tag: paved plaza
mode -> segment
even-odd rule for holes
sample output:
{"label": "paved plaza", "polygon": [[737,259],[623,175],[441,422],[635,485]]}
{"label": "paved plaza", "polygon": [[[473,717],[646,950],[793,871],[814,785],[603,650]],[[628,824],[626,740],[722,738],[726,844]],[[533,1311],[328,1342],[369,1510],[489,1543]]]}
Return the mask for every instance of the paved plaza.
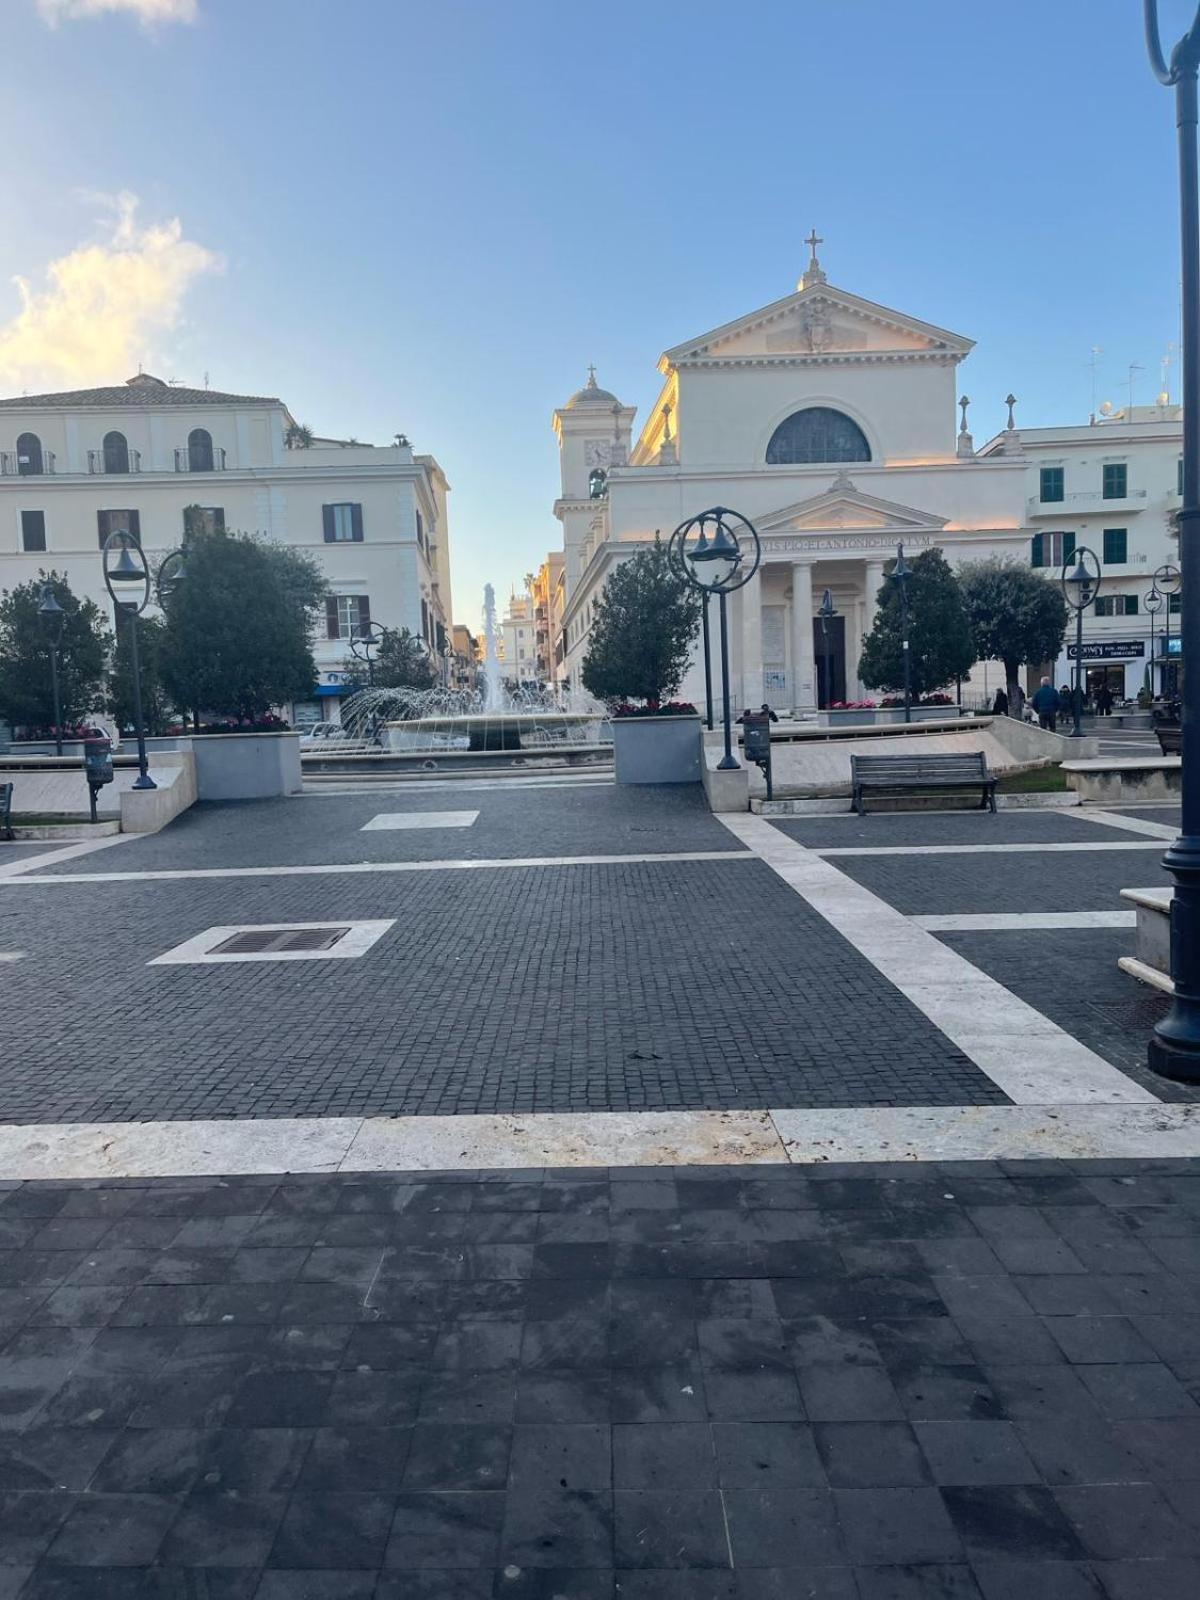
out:
{"label": "paved plaza", "polygon": [[[0,944],[7,1026],[0,1068],[0,1600],[955,1600],[1191,1600],[1200,1587],[1200,1094],[1144,1070],[1145,1037],[1167,1002],[1116,968],[1134,933],[1119,889],[1158,883],[1173,808],[717,819],[690,790],[629,790],[589,778],[548,783],[333,785],[290,800],[195,808],[161,835],[79,846],[0,845]],[[212,954],[239,929],[352,929],[342,949]]]}

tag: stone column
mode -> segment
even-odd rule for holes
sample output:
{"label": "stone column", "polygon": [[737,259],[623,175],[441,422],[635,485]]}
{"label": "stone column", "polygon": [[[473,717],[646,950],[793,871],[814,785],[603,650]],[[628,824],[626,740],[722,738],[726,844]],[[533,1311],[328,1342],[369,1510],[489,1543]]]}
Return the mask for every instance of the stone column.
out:
{"label": "stone column", "polygon": [[[863,643],[866,637],[872,630],[879,607],[877,597],[884,582],[884,562],[871,559],[864,564],[864,593],[861,634],[858,645],[858,655],[852,665],[853,673],[866,695],[870,695],[872,691],[867,690],[862,686],[859,660]],[[848,663],[848,675],[852,664]]]}
{"label": "stone column", "polygon": [[741,699],[739,709],[746,707],[756,710],[765,698],[763,676],[761,592],[762,566],[740,591],[741,631]]}
{"label": "stone column", "polygon": [[792,707],[798,711],[812,711],[816,705],[816,680],[813,635],[813,590],[811,562],[794,562],[792,567]]}

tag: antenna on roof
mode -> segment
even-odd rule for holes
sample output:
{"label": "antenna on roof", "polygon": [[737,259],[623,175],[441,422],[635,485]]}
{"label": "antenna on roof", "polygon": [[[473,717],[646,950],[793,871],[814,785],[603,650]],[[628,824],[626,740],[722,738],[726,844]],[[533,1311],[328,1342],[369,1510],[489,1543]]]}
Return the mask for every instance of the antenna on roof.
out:
{"label": "antenna on roof", "polygon": [[205,371],[204,376],[204,388],[207,392],[210,386],[210,376],[208,371]]}

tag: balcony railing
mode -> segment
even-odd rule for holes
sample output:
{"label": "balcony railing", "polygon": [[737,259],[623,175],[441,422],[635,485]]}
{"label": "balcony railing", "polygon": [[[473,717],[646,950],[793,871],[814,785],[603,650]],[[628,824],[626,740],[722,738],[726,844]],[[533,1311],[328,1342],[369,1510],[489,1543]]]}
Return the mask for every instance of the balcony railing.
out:
{"label": "balcony railing", "polygon": [[1066,494],[1057,500],[1044,500],[1039,496],[1030,496],[1027,501],[1028,515],[1036,516],[1078,515],[1085,512],[1115,510],[1141,510],[1147,499],[1147,491],[1130,489],[1122,497],[1105,497],[1099,489]]}
{"label": "balcony railing", "polygon": [[174,452],[175,471],[179,473],[224,471],[226,466],[226,452],[222,447],[176,448]]}
{"label": "balcony railing", "polygon": [[55,452],[43,449],[39,465],[35,458],[23,457],[16,452],[0,451],[0,476],[29,476],[54,475],[56,468]]}
{"label": "balcony railing", "polygon": [[89,475],[123,475],[141,472],[141,452],[130,447],[127,451],[117,452],[101,450],[89,450],[87,454]]}

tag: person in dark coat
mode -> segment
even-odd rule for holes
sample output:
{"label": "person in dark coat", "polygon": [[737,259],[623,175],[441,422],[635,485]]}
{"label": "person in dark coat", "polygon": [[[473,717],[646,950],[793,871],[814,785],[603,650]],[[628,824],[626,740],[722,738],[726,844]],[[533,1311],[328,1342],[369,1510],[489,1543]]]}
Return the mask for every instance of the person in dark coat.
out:
{"label": "person in dark coat", "polygon": [[1037,690],[1032,697],[1031,704],[1038,716],[1040,726],[1049,731],[1056,731],[1057,714],[1060,708],[1060,696],[1048,677],[1043,677]]}
{"label": "person in dark coat", "polygon": [[766,717],[772,722],[778,722],[778,716],[771,708],[768,703],[764,702],[761,706],[761,714]]}
{"label": "person in dark coat", "polygon": [[996,716],[1007,716],[1009,711],[1009,704],[1007,695],[1004,688],[999,688],[996,693],[992,708],[992,714]]}

